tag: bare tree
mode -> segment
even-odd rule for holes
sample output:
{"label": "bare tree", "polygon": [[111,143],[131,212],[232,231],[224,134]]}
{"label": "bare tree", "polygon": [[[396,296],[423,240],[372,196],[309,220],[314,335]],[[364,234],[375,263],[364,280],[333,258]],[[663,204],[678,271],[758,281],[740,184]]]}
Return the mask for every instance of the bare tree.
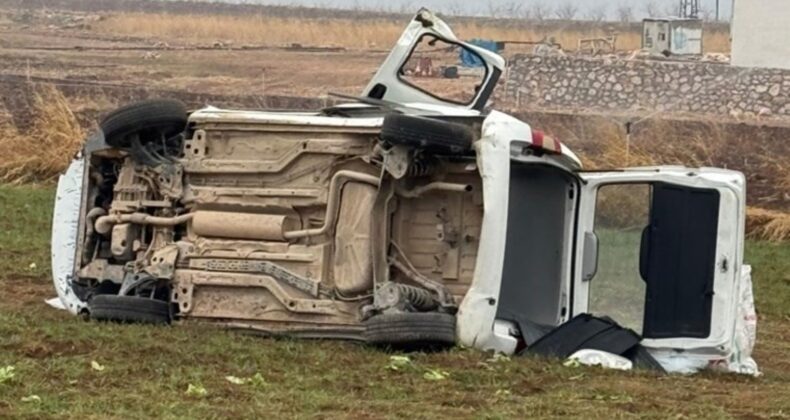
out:
{"label": "bare tree", "polygon": [[578,12],[578,7],[573,4],[569,2],[565,2],[558,7],[555,11],[555,15],[558,19],[563,20],[573,20],[576,16]]}
{"label": "bare tree", "polygon": [[667,16],[679,16],[680,14],[680,9],[679,4],[671,5],[672,4],[668,5],[667,4],[664,14]]}
{"label": "bare tree", "polygon": [[645,6],[645,13],[648,17],[653,18],[657,17],[661,14],[660,9],[659,7],[655,1],[651,0]]}
{"label": "bare tree", "polygon": [[526,20],[531,20],[535,17],[532,14],[532,8],[526,3],[521,3],[521,6],[518,13],[516,17]]}
{"label": "bare tree", "polygon": [[502,8],[495,4],[494,0],[489,0],[487,4],[487,12],[490,17],[500,17]]}
{"label": "bare tree", "polygon": [[403,14],[409,14],[414,13],[416,9],[411,1],[401,3],[398,9],[398,13]]}
{"label": "bare tree", "polygon": [[524,3],[520,2],[511,2],[502,6],[501,8],[504,12],[506,17],[511,18],[521,17],[524,9]]}
{"label": "bare tree", "polygon": [[548,6],[541,3],[534,3],[530,8],[530,14],[535,20],[542,21],[548,18],[552,13],[552,7]]}
{"label": "bare tree", "polygon": [[598,23],[605,21],[608,14],[607,9],[605,5],[601,5],[601,7],[596,7],[589,9],[585,15],[585,20],[586,20]]}
{"label": "bare tree", "polygon": [[463,11],[462,6],[457,3],[453,3],[447,7],[446,10],[449,15],[454,16],[461,16],[463,15]]}
{"label": "bare tree", "polygon": [[633,22],[634,18],[634,15],[632,6],[622,3],[618,5],[616,10],[616,14],[618,21],[625,23]]}

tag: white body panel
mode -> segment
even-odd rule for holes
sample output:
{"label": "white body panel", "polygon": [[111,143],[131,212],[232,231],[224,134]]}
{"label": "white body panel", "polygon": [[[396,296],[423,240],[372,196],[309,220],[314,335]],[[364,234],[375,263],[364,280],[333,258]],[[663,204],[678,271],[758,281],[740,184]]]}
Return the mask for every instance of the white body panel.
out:
{"label": "white body panel", "polygon": [[85,168],[85,160],[81,158],[73,161],[66,172],[59,179],[53,218],[51,244],[51,257],[53,281],[56,291],[64,309],[74,314],[80,313],[87,305],[73,293],[71,281],[74,273],[82,197]]}

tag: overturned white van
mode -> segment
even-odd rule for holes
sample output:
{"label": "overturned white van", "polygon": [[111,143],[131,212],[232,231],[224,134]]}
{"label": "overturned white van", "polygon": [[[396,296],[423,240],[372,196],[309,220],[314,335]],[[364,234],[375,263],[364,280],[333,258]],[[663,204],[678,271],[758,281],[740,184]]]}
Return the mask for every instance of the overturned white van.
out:
{"label": "overturned white van", "polygon": [[[721,169],[664,167],[583,172],[579,159],[564,145],[508,115],[485,108],[506,63],[496,53],[459,41],[445,23],[424,9],[411,23],[364,93],[350,103],[310,113],[225,110],[210,107],[189,113],[175,100],[155,100],[129,105],[110,114],[60,181],[53,228],[53,275],[61,306],[99,320],[159,323],[200,321],[276,335],[362,340],[372,344],[408,348],[463,345],[506,353],[526,351],[573,320],[594,316],[628,333],[642,358],[652,358],[668,371],[692,371],[708,367],[756,374],[751,356],[755,322],[749,267],[743,263],[745,184],[742,174]],[[459,54],[472,55],[480,65],[471,69],[451,70]],[[565,350],[612,350],[588,340],[572,344]]]}

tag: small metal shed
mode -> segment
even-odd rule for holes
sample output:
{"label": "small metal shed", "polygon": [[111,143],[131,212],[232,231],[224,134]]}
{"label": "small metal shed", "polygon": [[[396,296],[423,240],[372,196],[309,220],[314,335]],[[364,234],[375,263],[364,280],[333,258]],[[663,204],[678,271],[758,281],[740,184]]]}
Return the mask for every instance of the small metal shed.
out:
{"label": "small metal shed", "polygon": [[660,54],[683,55],[701,55],[703,50],[703,29],[702,20],[698,19],[674,18],[648,18],[643,20],[643,27],[642,48],[652,53]]}

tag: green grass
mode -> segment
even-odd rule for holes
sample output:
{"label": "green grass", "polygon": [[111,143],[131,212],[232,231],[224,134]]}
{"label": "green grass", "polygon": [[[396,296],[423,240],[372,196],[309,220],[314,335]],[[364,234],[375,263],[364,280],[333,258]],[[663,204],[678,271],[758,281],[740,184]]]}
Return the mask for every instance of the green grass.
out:
{"label": "green grass", "polygon": [[[319,418],[512,418],[541,417],[602,418],[682,418],[787,418],[790,414],[790,321],[785,303],[789,299],[790,245],[748,243],[748,259],[755,267],[755,285],[760,317],[757,359],[765,373],[762,379],[707,373],[692,377],[662,376],[646,372],[615,372],[596,369],[564,367],[561,363],[525,357],[491,361],[490,355],[461,348],[448,353],[411,355],[412,365],[397,371],[388,369],[391,355],[351,343],[318,341],[274,340],[193,324],[165,328],[98,324],[81,320],[45,306],[42,300],[53,295],[48,274],[48,246],[53,190],[49,188],[0,187],[0,287],[0,367],[15,366],[15,378],[0,383],[0,418],[224,418],[228,417]],[[225,376],[252,377],[259,372],[266,383],[236,385],[226,381]],[[430,381],[423,376],[429,368],[449,373],[444,380]],[[205,387],[206,396],[192,396],[185,393],[190,384]],[[102,372],[91,368],[92,360],[105,367]],[[38,396],[41,402],[21,400],[32,395]]]}
{"label": "green grass", "polygon": [[49,256],[50,227],[52,218],[54,191],[51,187],[8,187],[0,186],[0,279],[25,277],[40,278],[49,275],[50,271]]}

